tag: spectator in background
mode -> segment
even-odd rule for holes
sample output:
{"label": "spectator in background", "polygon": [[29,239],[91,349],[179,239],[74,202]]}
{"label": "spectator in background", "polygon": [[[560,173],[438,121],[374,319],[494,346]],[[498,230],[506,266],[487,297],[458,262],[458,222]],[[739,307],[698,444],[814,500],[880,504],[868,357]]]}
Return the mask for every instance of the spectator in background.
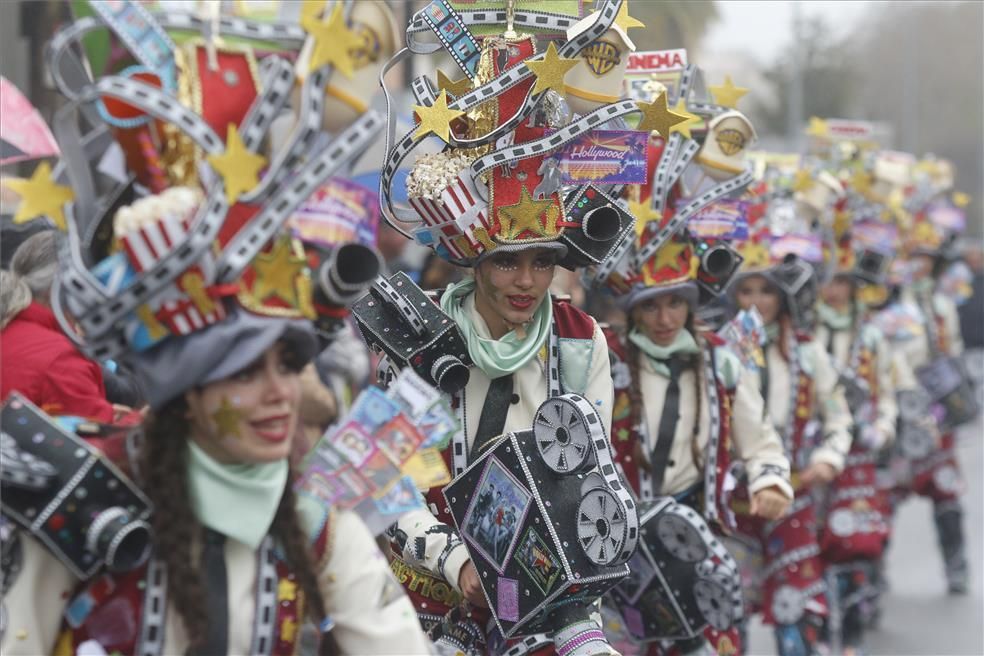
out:
{"label": "spectator in background", "polygon": [[966,349],[979,349],[984,348],[984,247],[979,241],[975,243],[969,243],[964,250],[964,260],[972,272],[972,295],[958,309],[961,330]]}
{"label": "spectator in background", "polygon": [[82,355],[68,337],[62,332],[50,307],[50,292],[57,270],[56,233],[50,229],[34,235],[22,243],[11,259],[11,270],[0,273],[0,356],[3,365],[0,380],[0,398],[4,399],[15,390],[50,414],[75,415],[103,422],[114,420],[114,407],[106,400],[104,383],[100,366]]}

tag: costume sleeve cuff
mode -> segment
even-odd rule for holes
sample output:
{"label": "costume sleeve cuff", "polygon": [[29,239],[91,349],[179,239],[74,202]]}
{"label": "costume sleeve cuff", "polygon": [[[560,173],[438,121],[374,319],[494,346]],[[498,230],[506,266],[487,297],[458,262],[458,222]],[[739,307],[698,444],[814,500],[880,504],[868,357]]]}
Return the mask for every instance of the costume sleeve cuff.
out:
{"label": "costume sleeve cuff", "polygon": [[879,449],[894,442],[896,435],[896,422],[884,419],[880,419],[876,421],[875,426],[879,433],[880,438],[880,442],[876,447]]}
{"label": "costume sleeve cuff", "polygon": [[824,463],[829,465],[834,468],[835,472],[839,474],[843,470],[845,462],[844,456],[830,448],[821,446],[814,451],[810,459],[810,464],[815,464]]}
{"label": "costume sleeve cuff", "polygon": [[446,580],[456,592],[461,593],[458,582],[460,571],[464,564],[470,560],[470,557],[465,544],[461,543],[453,548],[445,561],[442,574]]}
{"label": "costume sleeve cuff", "polygon": [[776,474],[764,474],[748,485],[748,489],[750,496],[761,490],[771,487],[775,487],[781,491],[788,499],[793,500],[794,496],[793,488],[788,480]]}

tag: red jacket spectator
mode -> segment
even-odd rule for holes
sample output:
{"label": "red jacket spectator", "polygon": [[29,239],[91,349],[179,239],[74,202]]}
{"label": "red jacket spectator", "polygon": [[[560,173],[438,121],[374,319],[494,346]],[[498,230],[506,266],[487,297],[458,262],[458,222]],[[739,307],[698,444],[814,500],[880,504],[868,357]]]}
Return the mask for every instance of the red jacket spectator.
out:
{"label": "red jacket spectator", "polygon": [[106,399],[102,374],[99,365],[83,356],[62,332],[52,311],[39,303],[33,302],[12,319],[0,333],[0,360],[2,367],[0,374],[0,396],[4,399],[15,390],[49,414],[80,416],[102,422],[110,422],[113,418],[113,408]]}

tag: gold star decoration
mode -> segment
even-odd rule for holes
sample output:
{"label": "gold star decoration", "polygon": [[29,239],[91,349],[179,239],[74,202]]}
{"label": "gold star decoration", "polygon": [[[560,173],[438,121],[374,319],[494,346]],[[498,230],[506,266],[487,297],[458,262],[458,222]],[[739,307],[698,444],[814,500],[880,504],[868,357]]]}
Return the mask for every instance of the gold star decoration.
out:
{"label": "gold star decoration", "polygon": [[844,235],[851,226],[851,213],[846,210],[834,210],[834,216],[833,225],[832,227],[834,235],[838,239]]}
{"label": "gold star decoration", "polygon": [[259,184],[259,172],[267,163],[267,159],[263,156],[247,149],[242,140],[235,124],[229,123],[227,131],[226,150],[218,155],[207,155],[207,161],[224,180],[227,201],[231,206],[245,192],[250,191]]}
{"label": "gold star decoration", "polygon": [[277,597],[278,601],[294,601],[296,598],[297,584],[287,579],[279,580]]}
{"label": "gold star decoration", "polygon": [[629,29],[640,28],[644,28],[645,24],[637,19],[629,15],[629,0],[623,0],[614,20],[614,24],[620,26],[625,32],[627,34]]}
{"label": "gold star decoration", "polygon": [[654,224],[658,226],[662,219],[662,214],[653,208],[649,200],[640,202],[629,201],[628,206],[630,212],[635,219],[635,231],[637,239],[641,239],[649,225]]}
{"label": "gold star decoration", "polygon": [[356,50],[362,42],[359,36],[346,25],[343,10],[344,3],[336,2],[330,16],[324,21],[318,20],[310,15],[302,16],[301,23],[302,27],[314,40],[314,45],[309,62],[309,71],[315,71],[328,63],[348,78],[352,78],[354,67],[351,51]]}
{"label": "gold star decoration", "polygon": [[806,169],[800,169],[796,171],[792,186],[792,190],[799,192],[807,192],[814,184],[813,176],[810,171]]}
{"label": "gold star decoration", "polygon": [[445,75],[443,71],[439,69],[437,71],[437,86],[439,91],[446,91],[453,96],[458,97],[468,93],[472,87],[472,82],[467,76],[457,81],[453,81]]}
{"label": "gold star decoration", "polygon": [[484,227],[473,229],[472,233],[475,240],[482,244],[486,252],[494,249],[496,245]]}
{"label": "gold star decoration", "polygon": [[643,268],[644,280],[645,284],[650,285],[661,281],[654,277],[661,271],[667,268],[674,270],[680,270],[681,273],[689,273],[689,266],[685,272],[681,267],[679,260],[680,256],[688,250],[689,244],[684,240],[673,237],[661,247],[659,248],[651,265]]}
{"label": "gold star decoration", "polygon": [[447,143],[450,138],[450,123],[457,118],[465,114],[461,111],[449,109],[448,104],[447,90],[442,90],[438,97],[430,107],[415,105],[414,110],[419,118],[418,128],[415,134],[415,139],[422,138],[431,132]]}
{"label": "gold star decoration", "polygon": [[657,131],[663,138],[669,138],[672,126],[687,120],[686,116],[680,115],[668,109],[666,92],[659,95],[653,102],[649,103],[637,100],[636,104],[643,116],[636,130],[647,132]]}
{"label": "gold star decoration", "polygon": [[503,223],[504,238],[510,240],[518,238],[524,231],[528,230],[534,233],[539,237],[549,236],[553,232],[548,228],[544,228],[539,217],[554,204],[551,199],[534,200],[524,184],[521,194],[521,198],[517,204],[500,207],[499,213],[510,221],[508,229]]}
{"label": "gold star decoration", "polygon": [[240,425],[240,421],[242,417],[240,410],[236,407],[224,396],[221,401],[220,406],[211,416],[218,429],[220,436],[230,435],[241,438]]}
{"label": "gold star decoration", "polygon": [[815,137],[826,137],[829,133],[829,128],[826,121],[814,116],[809,119],[809,124],[806,130],[807,135]]}
{"label": "gold star decoration", "polygon": [[151,309],[146,303],[138,307],[136,311],[136,316],[145,327],[151,341],[155,342],[169,334],[168,330],[156,317]]}
{"label": "gold star decoration", "polygon": [[548,47],[543,59],[539,61],[529,61],[525,64],[536,77],[536,81],[532,91],[533,96],[552,89],[562,93],[565,88],[564,78],[568,71],[576,65],[579,60],[559,57],[555,44],[551,42]]}
{"label": "gold star decoration", "polygon": [[256,276],[251,294],[261,303],[274,295],[292,307],[299,307],[298,277],[302,276],[308,261],[302,256],[292,251],[292,240],[286,235],[275,243],[272,252],[259,254],[254,261]]}
{"label": "gold star decoration", "polygon": [[295,638],[297,627],[297,625],[293,618],[288,617],[283,620],[280,631],[280,639],[289,644],[293,642]]}
{"label": "gold star decoration", "polygon": [[744,259],[744,265],[750,268],[757,268],[769,265],[769,253],[768,249],[764,244],[757,242],[749,242],[741,249],[741,253]]}
{"label": "gold star decoration", "polygon": [[49,217],[59,230],[66,231],[67,228],[63,205],[72,201],[74,197],[71,187],[56,184],[51,178],[51,168],[49,162],[42,162],[35,169],[30,179],[26,180],[12,179],[4,182],[20,196],[21,200],[13,219],[14,224],[21,224],[43,216]]}
{"label": "gold star decoration", "polygon": [[960,208],[964,208],[970,203],[971,197],[966,193],[957,191],[953,193],[951,197],[952,201],[956,207]]}
{"label": "gold star decoration", "polygon": [[701,118],[692,113],[687,109],[685,100],[681,98],[673,109],[675,114],[685,117],[685,120],[671,127],[670,132],[679,132],[685,139],[692,139],[691,129],[701,122]]}
{"label": "gold star decoration", "polygon": [[871,187],[871,175],[864,170],[858,169],[851,177],[850,181],[851,187],[859,193],[863,195],[870,191]]}
{"label": "gold star decoration", "polygon": [[749,89],[736,86],[733,83],[730,75],[727,75],[723,85],[712,86],[708,85],[708,89],[712,95],[716,104],[730,108],[735,108],[739,100],[748,93]]}

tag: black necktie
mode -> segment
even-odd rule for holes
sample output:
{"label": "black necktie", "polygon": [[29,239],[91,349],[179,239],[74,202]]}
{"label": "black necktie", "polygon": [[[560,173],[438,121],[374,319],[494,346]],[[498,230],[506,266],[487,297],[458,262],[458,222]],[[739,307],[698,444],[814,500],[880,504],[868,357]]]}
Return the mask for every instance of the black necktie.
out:
{"label": "black necktie", "polygon": [[227,643],[229,623],[228,610],[228,585],[224,551],[225,536],[209,528],[205,528],[201,567],[204,574],[208,624],[206,639],[200,648],[189,652],[194,656],[226,656],[228,648]]}
{"label": "black necktie", "polygon": [[679,377],[688,364],[685,359],[678,357],[672,357],[667,360],[658,360],[669,369],[669,378],[659,425],[658,437],[652,453],[652,488],[655,494],[659,495],[661,490],[669,457],[679,418],[679,406],[680,396]]}
{"label": "black necktie", "polygon": [[509,374],[491,381],[480,417],[469,459],[472,462],[480,453],[488,441],[502,434],[503,429],[513,395],[513,375]]}

